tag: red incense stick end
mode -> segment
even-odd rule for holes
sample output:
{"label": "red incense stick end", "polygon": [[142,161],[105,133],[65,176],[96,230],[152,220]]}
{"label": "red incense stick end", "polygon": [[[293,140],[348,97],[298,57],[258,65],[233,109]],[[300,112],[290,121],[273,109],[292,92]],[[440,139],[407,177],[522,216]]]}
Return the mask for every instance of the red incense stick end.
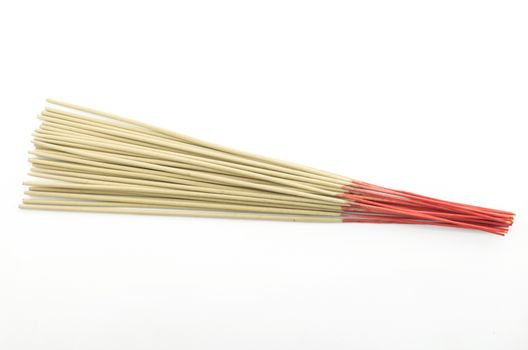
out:
{"label": "red incense stick end", "polygon": [[454,227],[479,230],[504,236],[513,222],[514,214],[510,212],[447,201],[403,191],[395,190],[355,180],[348,185],[343,186],[344,193],[339,194],[339,197],[347,200],[347,205],[342,207],[343,222],[364,222],[387,223],[422,224]]}

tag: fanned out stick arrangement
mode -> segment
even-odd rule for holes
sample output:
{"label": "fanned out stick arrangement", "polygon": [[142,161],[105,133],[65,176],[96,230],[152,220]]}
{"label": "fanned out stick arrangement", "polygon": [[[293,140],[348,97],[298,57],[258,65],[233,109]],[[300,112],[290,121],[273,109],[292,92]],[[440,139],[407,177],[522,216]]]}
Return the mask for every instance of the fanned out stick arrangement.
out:
{"label": "fanned out stick arrangement", "polygon": [[440,200],[408,192],[390,189],[304,166],[260,156],[214,144],[154,126],[100,111],[54,100],[47,101],[56,107],[48,107],[38,116],[43,122],[34,133],[30,175],[45,180],[24,182],[28,189],[21,208],[66,211],[163,215],[318,222],[425,224],[480,230],[500,235],[506,234],[513,220],[514,213]]}

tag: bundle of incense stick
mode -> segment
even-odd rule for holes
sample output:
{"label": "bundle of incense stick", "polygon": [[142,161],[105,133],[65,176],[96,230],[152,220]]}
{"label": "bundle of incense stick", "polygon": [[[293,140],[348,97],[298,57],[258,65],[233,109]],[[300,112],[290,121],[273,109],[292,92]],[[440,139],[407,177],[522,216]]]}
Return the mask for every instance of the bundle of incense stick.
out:
{"label": "bundle of incense stick", "polygon": [[504,236],[513,220],[514,213],[441,200],[408,192],[390,189],[304,166],[265,157],[217,145],[144,123],[96,110],[54,100],[47,100],[54,107],[47,107],[38,117],[43,121],[33,135],[34,151],[30,152],[32,168],[29,175],[45,180],[24,182],[28,189],[21,208],[66,211],[142,214],[318,222],[426,224],[480,230]]}

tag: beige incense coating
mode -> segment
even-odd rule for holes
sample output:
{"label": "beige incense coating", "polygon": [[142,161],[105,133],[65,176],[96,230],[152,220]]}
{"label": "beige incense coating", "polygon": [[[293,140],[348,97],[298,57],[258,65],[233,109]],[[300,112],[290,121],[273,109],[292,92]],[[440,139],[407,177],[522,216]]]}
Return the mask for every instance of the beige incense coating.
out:
{"label": "beige incense coating", "polygon": [[221,151],[227,153],[239,155],[246,158],[260,160],[265,163],[276,164],[293,169],[297,169],[305,172],[324,176],[341,180],[346,183],[350,181],[351,179],[335,174],[292,163],[278,160],[233,149],[223,146],[196,139],[185,135],[161,128],[119,116],[114,114],[108,113],[85,107],[52,99],[47,99],[47,102],[53,104],[80,111],[102,116],[130,124],[138,126],[164,134],[186,142],[204,147]]}
{"label": "beige incense coating", "polygon": [[187,217],[217,218],[236,219],[266,220],[281,221],[307,222],[334,223],[343,222],[340,218],[304,216],[282,215],[259,214],[239,213],[207,212],[202,212],[183,210],[178,211],[165,209],[143,209],[123,208],[89,207],[61,205],[49,205],[23,204],[18,207],[25,209],[33,209],[59,211],[86,212],[123,214],[146,215],[176,216]]}
{"label": "beige incense coating", "polygon": [[74,139],[67,137],[55,137],[43,138],[38,136],[34,138],[36,144],[52,148],[56,145],[68,146],[68,141],[73,141],[84,146],[96,147],[96,150],[84,150],[93,155],[97,152],[108,150],[125,152],[123,154],[135,154],[148,157],[159,157],[170,161],[174,161],[197,166],[208,169],[216,170],[220,173],[225,173],[253,179],[267,181],[275,184],[288,186],[301,189],[320,194],[333,196],[340,189],[340,185],[333,191],[324,190],[314,186],[301,183],[297,181],[293,181],[239,169],[233,166],[229,166],[181,155],[160,150],[152,150],[142,146],[128,145],[123,143],[112,141],[102,142],[104,141],[85,139]]}
{"label": "beige incense coating", "polygon": [[63,192],[57,189],[43,187],[42,189],[31,187],[25,194],[38,197],[52,197],[93,200],[113,202],[141,204],[158,205],[170,206],[184,209],[193,208],[205,210],[216,210],[231,211],[250,212],[273,213],[304,215],[331,216],[339,216],[340,212],[319,211],[307,209],[298,209],[275,207],[268,207],[245,204],[241,205],[224,203],[219,203],[212,201],[207,202],[194,200],[171,198],[137,196],[135,193],[115,191],[116,195],[92,194],[77,193],[74,191],[67,191]]}
{"label": "beige incense coating", "polygon": [[303,166],[255,155],[206,142],[160,128],[111,114],[53,100],[49,102],[78,112],[47,107],[38,117],[43,122],[33,135],[34,149],[30,176],[48,181],[28,181],[23,184],[30,189],[24,193],[34,198],[24,199],[22,208],[86,211],[127,212],[134,207],[134,213],[167,213],[162,215],[254,218],[259,219],[328,222],[339,222],[347,201],[339,197],[348,178]]}
{"label": "beige incense coating", "polygon": [[[55,129],[47,127],[47,131],[54,130],[61,130],[61,135],[70,134],[80,138],[104,141],[112,140],[117,142],[121,142],[125,141],[130,144],[163,150],[175,150],[179,152],[185,152],[188,158],[199,159],[192,154],[206,157],[212,163],[222,165],[228,164],[232,167],[264,174],[309,182],[316,184],[321,184],[339,190],[346,183],[341,180],[336,180],[304,172],[294,171],[284,167],[271,167],[277,170],[270,170],[265,168],[261,168],[262,163],[249,160],[205,148],[165,139],[149,135],[143,135],[137,132],[121,131],[87,125],[80,127],[73,122],[59,121],[52,117],[40,117],[49,124],[55,125]],[[100,137],[101,134],[105,134],[105,138]],[[264,164],[268,169],[271,165]],[[52,131],[49,135],[53,135]]]}
{"label": "beige incense coating", "polygon": [[[336,197],[319,195],[312,192],[305,192],[294,188],[271,185],[260,184],[247,181],[236,180],[225,176],[219,175],[208,174],[200,172],[169,167],[133,160],[127,159],[98,152],[78,149],[69,147],[65,147],[37,141],[34,141],[35,145],[86,157],[90,159],[94,159],[107,162],[133,166],[162,171],[194,177],[200,179],[232,185],[246,187],[287,194],[314,199],[319,199],[326,202],[340,204],[344,205],[345,201]],[[302,188],[306,186],[297,184],[296,187]]]}

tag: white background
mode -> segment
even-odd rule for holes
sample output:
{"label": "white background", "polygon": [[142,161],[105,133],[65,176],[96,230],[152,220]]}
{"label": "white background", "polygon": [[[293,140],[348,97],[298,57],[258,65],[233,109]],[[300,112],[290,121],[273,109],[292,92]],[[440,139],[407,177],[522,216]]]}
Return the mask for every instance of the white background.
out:
{"label": "white background", "polygon": [[[0,79],[2,134],[0,269],[0,349],[44,349],[528,349],[528,261],[526,135],[528,80],[528,13],[525,1],[457,1],[318,1],[121,2],[103,1],[2,1],[0,7]],[[128,116],[221,144],[318,167],[382,185],[517,212],[517,221],[506,238],[484,233],[432,227],[356,224],[311,224],[23,211],[16,208],[22,197],[31,133],[38,125],[36,117],[48,96]]]}

